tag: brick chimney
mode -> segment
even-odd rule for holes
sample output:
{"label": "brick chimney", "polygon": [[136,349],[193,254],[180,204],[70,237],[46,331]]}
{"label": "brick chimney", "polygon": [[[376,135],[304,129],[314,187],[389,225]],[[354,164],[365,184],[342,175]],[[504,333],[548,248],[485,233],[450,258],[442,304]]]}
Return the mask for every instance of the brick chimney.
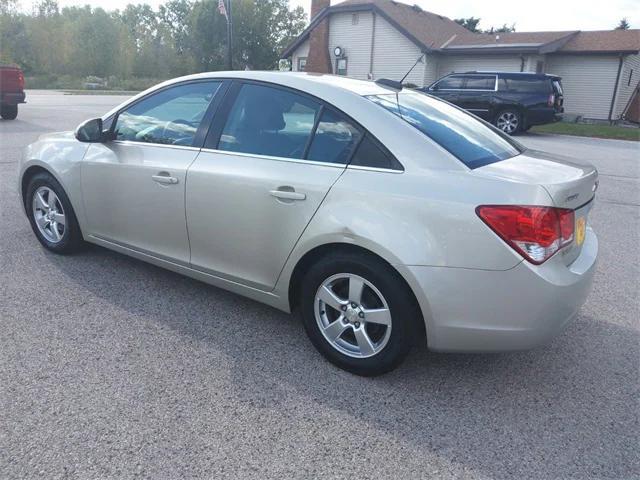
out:
{"label": "brick chimney", "polygon": [[[332,73],[331,61],[329,51],[329,18],[326,17],[311,31],[309,39],[310,45],[309,53],[305,70],[309,72],[324,73]],[[311,22],[324,9],[330,6],[331,0],[311,0]]]}

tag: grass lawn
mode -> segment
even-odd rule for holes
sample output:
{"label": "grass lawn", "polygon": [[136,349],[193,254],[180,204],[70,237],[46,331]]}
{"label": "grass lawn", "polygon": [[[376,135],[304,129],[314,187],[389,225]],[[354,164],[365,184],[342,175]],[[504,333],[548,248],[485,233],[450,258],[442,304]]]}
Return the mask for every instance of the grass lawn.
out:
{"label": "grass lawn", "polygon": [[625,140],[640,141],[640,128],[634,127],[625,127],[605,125],[589,124],[580,124],[559,122],[557,123],[531,127],[530,131],[538,133],[561,134],[579,136]]}

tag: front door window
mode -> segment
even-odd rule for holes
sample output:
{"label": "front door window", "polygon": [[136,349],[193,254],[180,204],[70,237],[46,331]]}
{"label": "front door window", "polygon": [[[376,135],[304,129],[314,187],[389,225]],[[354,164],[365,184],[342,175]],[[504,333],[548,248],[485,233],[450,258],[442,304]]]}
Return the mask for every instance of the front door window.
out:
{"label": "front door window", "polygon": [[209,81],[181,85],[163,90],[136,103],[119,114],[116,121],[115,130],[117,140],[132,141],[157,144],[170,145],[192,146],[198,129],[209,106],[216,92],[221,85],[221,81]]}

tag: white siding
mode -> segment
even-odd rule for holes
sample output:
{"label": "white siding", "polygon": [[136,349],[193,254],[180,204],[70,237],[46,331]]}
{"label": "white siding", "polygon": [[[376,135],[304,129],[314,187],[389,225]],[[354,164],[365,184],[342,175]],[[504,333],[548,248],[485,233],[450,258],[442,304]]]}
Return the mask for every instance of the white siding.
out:
{"label": "white siding", "polygon": [[520,55],[491,55],[469,54],[467,55],[455,55],[441,56],[438,68],[438,78],[453,72],[461,72],[477,70],[482,71],[511,71],[520,72],[522,61]]}
{"label": "white siding", "polygon": [[623,111],[630,99],[631,95],[638,84],[640,80],[640,54],[633,55],[629,55],[625,58],[621,74],[619,86],[613,118],[618,119],[622,115]]}
{"label": "white siding", "polygon": [[529,55],[525,57],[525,65],[523,71],[536,73],[537,61],[543,62],[541,74],[545,72],[546,62],[544,55]]}
{"label": "white siding", "polygon": [[439,78],[438,74],[439,56],[434,54],[425,56],[426,64],[424,70],[424,86],[429,86],[435,82]]}
{"label": "white siding", "polygon": [[564,92],[564,105],[566,113],[578,114],[587,118],[608,120],[609,111],[618,70],[619,58],[615,55],[547,55],[546,72],[561,76]]}
{"label": "white siding", "polygon": [[309,40],[305,40],[294,52],[292,55],[292,71],[298,71],[298,59],[308,57],[309,51]]}
{"label": "white siding", "polygon": [[330,56],[334,73],[336,68],[336,58],[333,53],[336,46],[340,46],[344,51],[347,58],[347,76],[358,79],[367,79],[370,71],[373,17],[371,12],[359,12],[357,25],[353,25],[353,17],[352,13],[342,13],[330,15],[329,38],[329,46]]}
{"label": "white siding", "polygon": [[[374,50],[373,75],[374,79],[381,78],[386,78],[399,81],[415,63],[421,54],[421,50],[405,36],[378,14],[375,20],[375,35]],[[405,81],[422,87],[425,82],[425,62],[417,64]]]}

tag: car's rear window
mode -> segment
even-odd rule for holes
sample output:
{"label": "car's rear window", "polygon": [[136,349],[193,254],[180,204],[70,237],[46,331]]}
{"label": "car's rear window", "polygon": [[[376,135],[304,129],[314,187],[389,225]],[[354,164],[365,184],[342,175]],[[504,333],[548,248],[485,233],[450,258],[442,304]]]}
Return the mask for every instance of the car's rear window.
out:
{"label": "car's rear window", "polygon": [[500,78],[498,88],[499,90],[513,93],[527,93],[531,94],[536,93],[540,93],[547,94],[552,92],[551,82],[546,78],[530,77],[526,77],[504,77]]}
{"label": "car's rear window", "polygon": [[451,153],[471,169],[510,158],[519,155],[524,150],[519,144],[477,118],[448,103],[427,95],[415,92],[401,92],[387,94],[368,96],[370,100],[403,119]]}
{"label": "car's rear window", "polygon": [[563,91],[562,87],[561,82],[560,80],[553,80],[552,84],[554,89],[554,92],[559,95],[563,95]]}

